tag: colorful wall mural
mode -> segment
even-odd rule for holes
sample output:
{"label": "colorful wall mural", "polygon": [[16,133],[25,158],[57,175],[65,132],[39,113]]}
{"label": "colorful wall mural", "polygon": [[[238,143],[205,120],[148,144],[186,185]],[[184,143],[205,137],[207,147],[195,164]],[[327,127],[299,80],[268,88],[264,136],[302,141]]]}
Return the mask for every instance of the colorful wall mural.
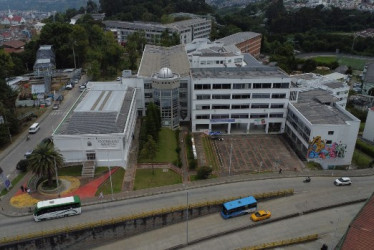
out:
{"label": "colorful wall mural", "polygon": [[324,159],[339,158],[344,158],[345,156],[347,145],[345,144],[333,142],[332,144],[326,144],[325,140],[321,140],[323,139],[319,136],[317,136],[313,138],[313,140],[309,142],[309,146],[307,154],[307,158],[311,159],[316,158]]}

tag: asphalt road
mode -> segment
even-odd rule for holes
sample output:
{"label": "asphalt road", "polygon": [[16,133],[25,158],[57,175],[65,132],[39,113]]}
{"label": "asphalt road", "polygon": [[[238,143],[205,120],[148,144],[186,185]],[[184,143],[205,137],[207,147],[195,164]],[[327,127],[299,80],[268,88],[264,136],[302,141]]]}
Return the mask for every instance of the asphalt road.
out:
{"label": "asphalt road", "polygon": [[[0,161],[0,166],[2,167],[5,176],[12,180],[18,175],[16,168],[16,166],[19,160],[24,159],[24,154],[28,151],[32,150],[45,138],[51,136],[53,131],[58,125],[70,109],[81,93],[77,84],[72,90],[68,91],[58,110],[52,110],[52,107],[47,107],[45,113],[45,118],[40,117],[33,122],[40,122],[40,130],[34,134],[30,134],[30,140],[27,141],[26,138],[28,134],[28,128],[22,133],[17,140],[13,142],[15,144],[9,147],[15,147],[5,155],[2,152],[2,157]],[[80,83],[85,80],[85,75],[81,77]]]}
{"label": "asphalt road", "polygon": [[[197,202],[241,195],[249,195],[259,193],[293,188],[295,191],[295,195],[290,197],[274,200],[279,208],[279,212],[276,207],[273,211],[274,216],[281,216],[284,212],[300,211],[311,208],[329,205],[361,198],[368,198],[373,191],[373,186],[374,176],[367,177],[352,177],[353,185],[345,187],[335,187],[333,184],[334,177],[316,177],[312,179],[312,182],[307,184],[302,182],[303,178],[290,178],[250,181],[198,188],[189,190],[189,200],[190,204]],[[91,222],[123,216],[175,206],[186,204],[186,191],[181,191],[165,194],[125,200],[82,207],[82,215],[47,221],[37,223],[33,221],[32,216],[18,217],[13,218],[2,216],[0,218],[0,228],[8,228],[0,231],[0,237],[12,236],[38,231],[44,231],[56,228],[61,228],[84,223]],[[240,218],[233,218],[228,224],[217,215],[211,215],[217,220],[213,222],[213,228],[220,228],[225,231],[229,226],[237,226],[244,222],[249,222]],[[204,232],[192,230],[191,235],[195,235],[202,236]],[[261,203],[258,207],[262,208]]]}

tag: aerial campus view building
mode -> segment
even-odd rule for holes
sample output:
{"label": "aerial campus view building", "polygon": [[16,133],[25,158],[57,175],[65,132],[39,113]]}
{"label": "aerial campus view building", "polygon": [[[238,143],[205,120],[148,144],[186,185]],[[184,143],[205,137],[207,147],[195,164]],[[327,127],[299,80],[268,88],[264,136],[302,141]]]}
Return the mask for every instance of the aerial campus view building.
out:
{"label": "aerial campus view building", "polygon": [[[126,160],[129,152],[127,147],[131,142],[136,115],[141,116],[145,114],[148,103],[153,102],[160,108],[163,127],[178,129],[182,123],[189,122],[192,132],[203,132],[207,134],[214,132],[222,134],[285,134],[293,148],[302,158],[320,163],[324,169],[350,165],[359,128],[360,121],[344,109],[347,99],[348,88],[345,83],[333,78],[328,78],[307,84],[300,82],[300,78],[289,75],[278,67],[265,65],[256,60],[251,54],[243,53],[232,44],[226,46],[222,41],[211,42],[206,39],[198,39],[189,44],[166,47],[151,45],[145,46],[138,72],[130,76],[126,70],[120,82],[97,83],[93,82],[89,84],[85,95],[57,129],[53,135],[56,147],[61,151],[67,162],[90,161],[103,165],[111,159],[111,163],[126,167]],[[100,127],[114,127],[112,130],[91,130],[83,125],[83,115],[94,116],[92,123],[102,122]],[[122,100],[121,104],[115,104],[110,93],[114,85],[123,92],[117,100]],[[129,109],[119,108],[127,104],[126,92],[131,91],[129,98],[133,100]],[[75,147],[67,146],[67,137],[75,138]],[[127,121],[126,126],[118,121],[119,117]],[[117,107],[114,111],[107,102]],[[122,124],[122,128],[112,126]],[[124,109],[132,111],[123,113]],[[105,138],[105,143],[100,143]]]}

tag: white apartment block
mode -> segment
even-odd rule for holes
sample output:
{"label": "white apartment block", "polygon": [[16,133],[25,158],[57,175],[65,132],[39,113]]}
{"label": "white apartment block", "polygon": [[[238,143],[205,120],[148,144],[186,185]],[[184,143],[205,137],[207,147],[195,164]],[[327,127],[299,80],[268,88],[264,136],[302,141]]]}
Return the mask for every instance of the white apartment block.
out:
{"label": "white apartment block", "polygon": [[198,18],[190,19],[181,21],[168,24],[139,22],[111,21],[104,21],[107,30],[109,30],[113,32],[117,39],[118,43],[125,44],[129,35],[135,32],[144,32],[147,43],[152,44],[158,44],[161,39],[161,34],[167,29],[170,33],[170,34],[175,32],[179,34],[181,44],[191,43],[193,39],[200,38],[209,38],[211,30],[211,21],[206,19]]}
{"label": "white apartment block", "polygon": [[363,134],[363,138],[369,141],[374,142],[374,107],[372,107],[368,109],[368,112],[367,117]]}

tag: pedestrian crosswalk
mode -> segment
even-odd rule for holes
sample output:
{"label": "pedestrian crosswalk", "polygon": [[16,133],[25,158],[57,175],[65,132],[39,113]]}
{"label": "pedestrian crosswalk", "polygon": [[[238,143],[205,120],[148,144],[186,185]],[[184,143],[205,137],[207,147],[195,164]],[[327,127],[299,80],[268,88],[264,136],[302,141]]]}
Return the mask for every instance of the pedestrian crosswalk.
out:
{"label": "pedestrian crosswalk", "polygon": [[62,116],[66,115],[67,112],[62,110],[53,110],[50,114],[50,115],[57,116]]}

